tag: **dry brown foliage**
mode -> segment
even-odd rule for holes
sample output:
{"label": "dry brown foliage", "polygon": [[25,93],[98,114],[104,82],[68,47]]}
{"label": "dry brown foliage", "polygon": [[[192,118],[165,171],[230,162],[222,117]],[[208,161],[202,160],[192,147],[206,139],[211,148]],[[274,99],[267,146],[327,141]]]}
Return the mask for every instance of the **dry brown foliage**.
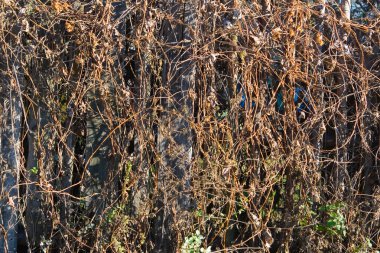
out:
{"label": "dry brown foliage", "polygon": [[[37,252],[181,252],[181,245],[198,230],[203,237],[202,246],[216,252],[374,252],[380,248],[380,207],[379,132],[380,34],[379,1],[358,1],[352,8],[350,20],[343,14],[337,2],[289,0],[269,1],[146,1],[2,0],[0,4],[0,122],[1,144],[6,145],[7,107],[13,95],[20,98],[23,118],[17,171],[17,201],[1,188],[2,213],[8,205],[17,210],[18,247],[20,252],[28,247]],[[5,149],[0,149],[0,164],[7,164]],[[3,218],[1,233],[6,232]]]}

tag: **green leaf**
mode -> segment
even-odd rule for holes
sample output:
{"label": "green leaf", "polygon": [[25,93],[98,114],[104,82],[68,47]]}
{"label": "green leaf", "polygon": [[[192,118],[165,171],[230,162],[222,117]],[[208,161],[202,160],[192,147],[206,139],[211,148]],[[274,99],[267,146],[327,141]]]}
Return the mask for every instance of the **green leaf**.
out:
{"label": "green leaf", "polygon": [[199,209],[195,212],[195,216],[198,218],[202,217],[203,215],[203,211],[200,209]]}
{"label": "green leaf", "polygon": [[327,221],[327,227],[332,228],[336,227],[337,225],[338,224],[334,221],[332,220],[328,220],[330,221]]}
{"label": "green leaf", "polygon": [[38,172],[38,168],[37,167],[33,167],[29,170],[31,171],[29,172],[35,175],[37,175]]}
{"label": "green leaf", "polygon": [[322,225],[316,225],[316,229],[319,231],[326,231],[326,228]]}

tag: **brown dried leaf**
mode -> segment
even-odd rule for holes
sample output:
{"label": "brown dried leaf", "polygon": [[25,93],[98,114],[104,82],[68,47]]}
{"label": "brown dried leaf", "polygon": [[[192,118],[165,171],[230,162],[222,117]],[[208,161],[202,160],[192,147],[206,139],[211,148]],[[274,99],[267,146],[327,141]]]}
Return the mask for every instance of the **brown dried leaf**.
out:
{"label": "brown dried leaf", "polygon": [[60,13],[67,11],[70,9],[70,4],[69,4],[66,2],[62,2],[58,0],[53,0],[51,4],[52,7],[55,12]]}
{"label": "brown dried leaf", "polygon": [[276,27],[278,28],[273,29],[271,33],[272,35],[273,40],[279,40],[281,37],[282,33],[282,29],[280,27]]}
{"label": "brown dried leaf", "polygon": [[316,42],[318,46],[322,46],[324,45],[323,36],[321,32],[317,32],[315,36],[315,42]]}
{"label": "brown dried leaf", "polygon": [[72,33],[74,30],[75,26],[73,22],[67,21],[65,23],[65,28],[68,33]]}

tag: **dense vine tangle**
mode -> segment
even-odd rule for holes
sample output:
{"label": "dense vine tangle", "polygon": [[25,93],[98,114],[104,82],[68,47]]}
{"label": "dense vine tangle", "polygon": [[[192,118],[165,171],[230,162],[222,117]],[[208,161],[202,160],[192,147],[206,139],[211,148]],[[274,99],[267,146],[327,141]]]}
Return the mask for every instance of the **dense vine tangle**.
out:
{"label": "dense vine tangle", "polygon": [[380,250],[380,159],[380,0],[252,0],[248,1],[110,0],[83,1],[75,0],[0,0],[0,252],[200,252],[209,249],[213,252],[375,252]]}

